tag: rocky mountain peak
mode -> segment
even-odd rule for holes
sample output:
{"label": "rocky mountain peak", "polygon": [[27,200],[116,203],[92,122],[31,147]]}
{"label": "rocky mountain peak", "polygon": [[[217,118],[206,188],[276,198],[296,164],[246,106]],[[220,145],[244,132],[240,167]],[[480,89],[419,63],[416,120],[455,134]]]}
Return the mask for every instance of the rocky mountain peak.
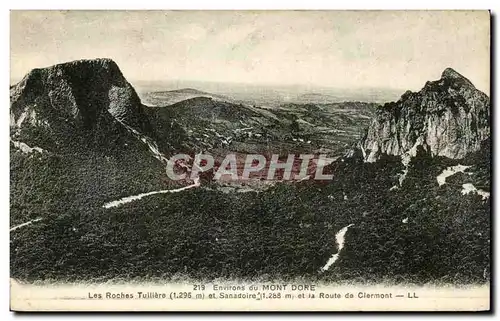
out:
{"label": "rocky mountain peak", "polygon": [[11,87],[10,91],[11,105],[11,127],[19,127],[27,122],[32,125],[37,125],[49,123],[58,119],[78,127],[91,128],[96,126],[103,115],[108,113],[120,121],[135,125],[141,122],[142,107],[141,102],[135,90],[124,77],[118,66],[112,59],[104,58],[81,60],[59,64],[45,68],[33,69],[17,84]]}
{"label": "rocky mountain peak", "polygon": [[441,77],[442,78],[459,78],[457,79],[465,78],[465,77],[458,73],[458,72],[451,68],[447,68],[442,72]]}
{"label": "rocky mountain peak", "polygon": [[418,145],[433,156],[443,156],[451,158],[463,158],[467,153],[479,150],[483,140],[489,137],[490,131],[490,102],[488,96],[476,89],[469,80],[451,68],[447,68],[443,72],[441,78],[435,81],[428,81],[419,92],[406,91],[397,102],[386,103],[377,110],[376,115],[359,145],[364,152],[366,161],[376,161],[381,154],[396,155],[415,155]]}

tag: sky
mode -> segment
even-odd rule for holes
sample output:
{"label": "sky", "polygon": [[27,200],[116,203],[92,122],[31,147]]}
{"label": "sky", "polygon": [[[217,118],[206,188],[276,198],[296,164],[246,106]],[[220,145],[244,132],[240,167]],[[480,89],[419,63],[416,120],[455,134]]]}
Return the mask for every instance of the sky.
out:
{"label": "sky", "polygon": [[158,81],[187,80],[280,85],[300,85],[346,88],[377,87],[419,90],[427,80],[438,80],[444,68],[451,67],[471,80],[479,90],[489,93],[490,55],[489,12],[485,11],[230,11],[11,11],[11,79],[19,79],[32,69],[78,59],[104,57],[113,58],[129,81]]}

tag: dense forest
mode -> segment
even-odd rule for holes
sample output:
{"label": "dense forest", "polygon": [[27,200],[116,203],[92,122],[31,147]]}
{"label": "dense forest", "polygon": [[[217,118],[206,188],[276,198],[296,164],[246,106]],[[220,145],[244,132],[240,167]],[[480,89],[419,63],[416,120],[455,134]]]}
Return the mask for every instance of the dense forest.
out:
{"label": "dense forest", "polygon": [[[461,195],[461,184],[471,182],[485,190],[489,189],[490,146],[486,143],[481,150],[463,160],[430,157],[422,153],[412,160],[406,179],[398,189],[393,189],[403,168],[399,157],[385,157],[375,163],[364,163],[358,155],[340,160],[333,164],[335,178],[329,182],[306,181],[296,184],[278,183],[264,192],[235,193],[230,194],[202,187],[175,194],[158,195],[120,207],[103,209],[102,205],[106,195],[81,190],[76,194],[64,185],[64,175],[59,182],[34,181],[30,188],[45,188],[34,199],[22,204],[12,204],[11,213],[26,218],[45,217],[42,221],[11,233],[11,272],[13,277],[23,280],[99,281],[124,278],[150,279],[155,278],[169,279],[183,277],[209,280],[218,278],[267,280],[305,278],[312,280],[407,283],[480,283],[489,281],[490,245],[490,201],[476,194]],[[347,231],[345,245],[340,258],[331,269],[319,274],[319,270],[336,250],[335,234],[348,224],[355,224]],[[446,184],[439,186],[435,177],[445,168],[459,163],[474,165],[466,172],[449,177]],[[62,165],[54,159],[40,159],[48,180]],[[28,168],[14,158],[16,169],[12,175],[30,175]],[[13,193],[29,193],[14,184]],[[85,199],[73,200],[74,195],[90,195]],[[134,184],[133,175],[130,179],[122,184]],[[89,172],[90,180],[99,180]]]}

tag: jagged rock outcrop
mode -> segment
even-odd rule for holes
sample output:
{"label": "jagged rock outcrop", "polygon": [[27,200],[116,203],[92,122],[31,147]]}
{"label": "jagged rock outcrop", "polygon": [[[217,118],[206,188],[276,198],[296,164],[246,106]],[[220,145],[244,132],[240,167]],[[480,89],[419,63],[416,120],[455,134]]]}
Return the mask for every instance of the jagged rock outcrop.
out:
{"label": "jagged rock outcrop", "polygon": [[158,108],[149,108],[143,105],[136,91],[123,75],[118,66],[113,60],[105,58],[81,60],[59,64],[45,68],[33,69],[21,81],[10,88],[10,135],[12,140],[49,150],[72,153],[76,150],[83,152],[94,150],[104,151],[112,149],[121,150],[125,146],[131,146],[139,137],[140,144],[156,149],[156,154],[180,147],[185,133],[176,122]]}
{"label": "jagged rock outcrop", "polygon": [[108,113],[118,120],[135,127],[141,127],[147,122],[141,102],[133,87],[125,79],[116,63],[110,59],[94,59],[92,60],[81,60],[59,64],[45,68],[32,70],[17,84],[11,87],[10,92],[11,107],[10,111],[11,127],[20,127],[25,123],[35,126],[50,126],[52,121],[62,121],[73,125],[79,128],[93,128],[100,125],[101,118],[108,118]]}
{"label": "jagged rock outcrop", "polygon": [[375,161],[383,153],[390,155],[415,155],[418,145],[433,156],[443,156],[456,159],[463,158],[467,153],[479,150],[482,141],[490,136],[490,102],[488,96],[475,88],[470,81],[451,68],[446,68],[439,80],[426,83],[422,90],[418,92],[406,91],[397,102],[388,103],[378,108],[376,115],[359,145],[363,152],[366,161]]}

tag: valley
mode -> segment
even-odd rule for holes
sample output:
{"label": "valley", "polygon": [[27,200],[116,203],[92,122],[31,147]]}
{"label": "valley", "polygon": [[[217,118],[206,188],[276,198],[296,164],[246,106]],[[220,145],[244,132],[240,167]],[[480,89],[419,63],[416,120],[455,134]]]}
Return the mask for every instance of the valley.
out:
{"label": "valley", "polygon": [[[226,279],[272,281],[302,278],[309,281],[411,284],[481,284],[489,282],[490,252],[490,99],[456,71],[446,69],[438,80],[428,82],[418,93],[406,92],[398,101],[383,104],[357,101],[312,102],[303,97],[301,103],[258,104],[193,88],[155,91],[140,97],[112,59],[96,59],[70,62],[32,71],[11,88],[10,259],[12,278],[24,281],[105,282],[111,280],[191,279],[204,280]],[[243,169],[246,154],[259,154],[265,157],[306,154],[327,156],[333,160],[325,168],[334,178],[327,181],[309,179],[293,181],[263,179],[259,176],[234,183],[214,179],[214,171],[201,172],[199,176],[181,181],[171,180],[165,171],[168,160],[179,152],[194,157],[200,153],[211,154],[218,166],[228,153],[237,155],[238,170]],[[193,166],[180,162],[179,167],[191,173]]]}

